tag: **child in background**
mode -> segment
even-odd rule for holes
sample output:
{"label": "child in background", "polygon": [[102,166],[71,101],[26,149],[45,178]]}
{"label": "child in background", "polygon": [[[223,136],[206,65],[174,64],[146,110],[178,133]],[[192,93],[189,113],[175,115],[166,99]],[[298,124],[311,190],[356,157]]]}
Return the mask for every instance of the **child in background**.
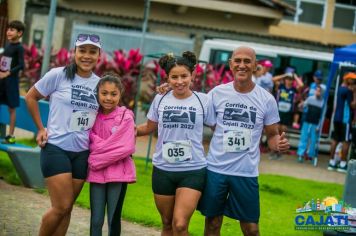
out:
{"label": "child in background", "polygon": [[118,106],[123,93],[123,87],[119,78],[112,75],[106,75],[98,82],[98,99],[100,107],[95,123],[90,133],[90,145],[89,168],[87,181],[90,182],[90,194],[91,216],[90,235],[102,235],[102,228],[104,221],[105,211],[105,207],[107,208],[109,235],[120,235],[121,229],[121,215],[123,203],[127,187],[127,183],[132,183],[136,181],[136,175],[134,163],[131,156],[135,150],[134,116],[132,111],[123,106]]}
{"label": "child in background", "polygon": [[0,63],[0,104],[4,104],[8,106],[10,117],[9,134],[5,138],[3,143],[10,144],[14,144],[16,141],[14,134],[16,118],[16,107],[18,107],[20,103],[19,82],[19,73],[24,67],[24,51],[23,47],[20,42],[20,39],[23,35],[25,29],[25,25],[19,21],[13,21],[8,24],[6,34],[8,43],[5,47],[4,52],[1,58]]}
{"label": "child in background", "polygon": [[[298,162],[303,162],[303,156],[308,148],[308,157],[313,159],[313,161],[316,161],[316,150],[320,127],[321,127],[320,121],[321,119],[323,103],[324,101],[322,95],[322,90],[319,84],[314,91],[314,95],[307,98],[306,101],[302,104],[305,109],[304,116],[304,121],[302,126],[300,142],[299,142],[297,154],[298,156]],[[309,148],[307,147],[309,142]]]}
{"label": "child in background", "polygon": [[295,70],[289,66],[285,71],[285,74],[273,77],[274,83],[278,84],[277,99],[278,106],[281,120],[280,122],[281,126],[280,128],[281,132],[286,132],[287,126],[291,126],[294,121],[294,116],[296,99],[297,93],[301,90],[304,85],[300,78],[295,74]]}
{"label": "child in background", "polygon": [[[285,72],[285,74],[273,77],[273,81],[277,84],[279,84],[278,87],[277,95],[276,99],[277,101],[280,119],[280,123],[279,128],[280,132],[287,132],[288,127],[292,126],[294,115],[297,91],[303,86],[303,82],[300,79],[294,72],[293,68],[288,67]],[[278,159],[281,155],[278,153],[271,153],[271,159]],[[294,81],[297,81],[295,86]]]}

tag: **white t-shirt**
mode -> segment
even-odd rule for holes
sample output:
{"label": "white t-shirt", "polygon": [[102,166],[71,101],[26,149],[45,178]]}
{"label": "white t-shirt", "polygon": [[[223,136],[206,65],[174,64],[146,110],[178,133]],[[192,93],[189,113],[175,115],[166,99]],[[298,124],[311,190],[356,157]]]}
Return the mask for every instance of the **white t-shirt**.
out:
{"label": "white t-shirt", "polygon": [[203,133],[203,113],[204,115],[204,123],[211,126],[215,121],[208,109],[209,104],[208,95],[201,93],[196,93],[185,99],[178,99],[174,96],[172,90],[165,95],[156,95],[152,103],[149,111],[146,117],[150,120],[158,123],[158,138],[155,152],[153,155],[153,165],[160,169],[168,171],[185,171],[201,169],[206,166],[206,160],[202,143]]}
{"label": "white t-shirt", "polygon": [[73,82],[65,77],[64,67],[60,67],[52,69],[48,72],[35,84],[35,88],[44,96],[50,96],[49,106],[49,113],[47,125],[48,142],[61,148],[67,151],[72,151],[77,152],[87,150],[89,149],[89,132],[95,120],[99,105],[96,98],[96,87],[100,78],[93,73],[90,78],[82,78],[76,74]]}
{"label": "white t-shirt", "polygon": [[260,158],[259,144],[262,131],[265,125],[270,125],[279,122],[279,117],[277,104],[274,97],[259,85],[255,85],[254,89],[248,93],[240,93],[235,90],[232,81],[230,83],[218,86],[211,90],[208,95],[212,104],[211,108],[216,115],[216,126],[213,137],[210,144],[209,152],[207,157],[209,170],[223,174],[237,176],[254,177],[258,176],[258,166]]}

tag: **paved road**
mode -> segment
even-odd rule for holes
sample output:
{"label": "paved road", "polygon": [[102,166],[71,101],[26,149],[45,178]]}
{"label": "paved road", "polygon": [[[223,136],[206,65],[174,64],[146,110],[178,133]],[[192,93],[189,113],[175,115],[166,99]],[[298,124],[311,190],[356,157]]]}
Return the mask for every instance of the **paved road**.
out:
{"label": "paved road", "polygon": [[[9,185],[0,179],[0,236],[27,236],[38,235],[38,230],[42,216],[50,206],[49,198],[42,194],[37,193],[30,189],[18,186]],[[89,236],[89,223],[90,211],[79,207],[74,207],[70,226],[67,235],[74,236]],[[122,235],[125,236],[157,236],[161,234],[158,229],[151,228],[142,226],[131,222],[123,221],[122,230]],[[107,235],[107,228],[105,224],[103,232],[103,235]]]}

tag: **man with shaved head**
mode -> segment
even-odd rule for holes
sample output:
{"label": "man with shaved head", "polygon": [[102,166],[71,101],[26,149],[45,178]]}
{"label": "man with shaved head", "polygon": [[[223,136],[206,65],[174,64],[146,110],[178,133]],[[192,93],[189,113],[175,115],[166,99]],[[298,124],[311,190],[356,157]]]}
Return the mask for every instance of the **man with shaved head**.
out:
{"label": "man with shaved head", "polygon": [[263,128],[265,129],[270,149],[276,152],[286,152],[290,147],[284,133],[279,134],[278,125],[279,119],[277,103],[272,95],[252,81],[252,75],[256,68],[256,55],[254,49],[247,47],[238,47],[233,53],[229,63],[234,78],[232,82],[215,87],[208,93],[212,104],[209,109],[215,116],[215,128],[213,137],[211,141],[208,155],[207,180],[206,186],[198,208],[206,218],[205,223],[205,235],[219,235],[224,215],[239,221],[241,229],[244,235],[259,235],[258,225],[260,213],[258,178],[258,166],[260,158],[259,144]]}

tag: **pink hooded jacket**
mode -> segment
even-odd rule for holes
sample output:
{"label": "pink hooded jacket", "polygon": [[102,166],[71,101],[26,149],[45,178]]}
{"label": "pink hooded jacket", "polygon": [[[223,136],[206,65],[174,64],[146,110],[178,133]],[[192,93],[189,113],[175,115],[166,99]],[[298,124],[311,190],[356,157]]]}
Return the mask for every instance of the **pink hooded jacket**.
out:
{"label": "pink hooded jacket", "polygon": [[95,123],[90,132],[90,149],[88,174],[87,181],[97,183],[120,182],[126,182],[131,183],[136,181],[136,172],[134,163],[131,156],[135,151],[134,115],[133,112],[125,107],[117,107],[114,111],[106,115],[100,112],[97,116]]}

